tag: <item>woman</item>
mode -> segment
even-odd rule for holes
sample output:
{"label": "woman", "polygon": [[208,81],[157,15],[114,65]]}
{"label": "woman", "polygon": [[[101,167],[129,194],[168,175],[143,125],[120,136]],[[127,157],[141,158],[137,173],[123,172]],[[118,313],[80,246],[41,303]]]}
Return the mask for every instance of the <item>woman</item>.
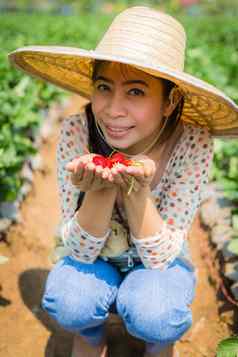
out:
{"label": "woman", "polygon": [[145,356],[178,356],[172,345],[192,326],[191,305],[195,294],[196,278],[186,239],[194,217],[201,200],[201,193],[207,181],[213,153],[212,136],[238,136],[238,107],[218,89],[184,72],[185,33],[181,24],[171,16],[146,7],[131,7],[116,17],[95,50],[89,51],[80,49],[60,47],[28,47],[16,50],[9,55],[11,61],[25,71],[88,98],[89,102],[81,113],[66,119],[63,123],[57,148],[57,163],[62,215],[62,238],[64,246],[64,253],[48,276],[42,306],[61,326],[75,334],[73,356],[106,356],[105,322],[110,311],[120,315],[129,333],[145,342],[146,346]]}

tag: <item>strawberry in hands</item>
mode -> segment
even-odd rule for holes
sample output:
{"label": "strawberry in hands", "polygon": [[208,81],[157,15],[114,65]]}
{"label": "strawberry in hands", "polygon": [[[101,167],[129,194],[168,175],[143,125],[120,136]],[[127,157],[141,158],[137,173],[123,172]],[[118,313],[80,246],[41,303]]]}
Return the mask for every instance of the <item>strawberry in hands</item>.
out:
{"label": "strawberry in hands", "polygon": [[124,154],[120,153],[116,153],[111,156],[107,157],[105,157],[101,155],[95,155],[92,160],[93,163],[97,166],[101,166],[104,168],[106,167],[111,168],[117,164],[119,163],[125,166],[128,166],[132,164],[132,161],[127,159],[126,158]]}
{"label": "strawberry in hands", "polygon": [[132,190],[136,191],[143,187],[148,186],[151,182],[154,176],[156,168],[154,161],[150,159],[146,156],[141,155],[134,157],[134,160],[128,160],[123,153],[116,153],[109,157],[105,157],[101,155],[98,155],[93,158],[93,161],[96,166],[98,165],[104,168],[109,168],[112,175],[110,181],[120,186],[130,194]]}
{"label": "strawberry in hands", "polygon": [[122,153],[117,152],[108,157],[105,157],[101,155],[98,155],[94,156],[92,162],[97,166],[95,167],[100,167],[110,169],[110,171],[107,176],[107,173],[104,174],[103,178],[108,178],[109,180],[117,185],[122,186],[123,188],[128,190],[128,183],[125,182],[120,175],[120,172],[124,170],[127,166],[133,165],[133,161],[132,160],[128,160],[124,154]]}
{"label": "strawberry in hands", "polygon": [[138,190],[140,185],[141,186],[148,184],[153,177],[151,179],[151,162],[155,163],[146,157],[138,157],[139,161],[127,159],[123,153],[116,153],[108,157],[96,154],[90,154],[79,156],[66,165],[66,169],[72,172],[71,177],[72,183],[83,191],[94,190],[116,186],[120,186],[129,193],[133,190]]}

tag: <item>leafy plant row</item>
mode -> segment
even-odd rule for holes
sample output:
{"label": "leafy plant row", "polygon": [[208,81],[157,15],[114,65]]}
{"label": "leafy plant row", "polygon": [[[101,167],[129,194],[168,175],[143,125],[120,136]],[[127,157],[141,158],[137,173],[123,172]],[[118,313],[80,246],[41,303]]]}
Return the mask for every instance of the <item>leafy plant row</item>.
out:
{"label": "leafy plant row", "polygon": [[[235,19],[231,17],[222,17],[212,18],[209,20],[201,18],[194,26],[190,26],[190,42],[192,46],[188,53],[188,68],[195,74],[220,88],[238,104],[238,44],[236,40],[238,33],[238,28],[235,23]],[[238,238],[238,139],[228,140],[215,139],[215,151],[211,175],[211,179],[216,180],[224,190],[225,196],[231,200],[235,205],[232,218],[232,224],[234,231],[234,236]]]}

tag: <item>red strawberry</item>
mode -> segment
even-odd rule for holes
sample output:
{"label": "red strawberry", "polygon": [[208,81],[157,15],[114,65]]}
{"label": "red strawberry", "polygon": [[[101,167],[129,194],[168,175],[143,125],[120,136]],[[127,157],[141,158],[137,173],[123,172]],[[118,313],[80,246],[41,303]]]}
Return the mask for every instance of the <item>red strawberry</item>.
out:
{"label": "red strawberry", "polygon": [[123,163],[123,162],[126,158],[124,154],[122,153],[116,153],[112,155],[111,158],[111,162],[113,162],[113,164],[118,163]]}
{"label": "red strawberry", "polygon": [[126,160],[123,160],[122,164],[126,166],[131,166],[133,163],[133,161],[131,160],[124,159]]}
{"label": "red strawberry", "polygon": [[103,168],[108,167],[108,162],[107,158],[103,157],[105,156],[99,155],[97,155],[93,157],[92,162],[97,166],[102,166]]}
{"label": "red strawberry", "polygon": [[111,168],[113,167],[113,163],[110,158],[111,157],[107,157],[105,158],[106,162],[106,167]]}
{"label": "red strawberry", "polygon": [[97,166],[101,165],[104,169],[106,167],[111,168],[117,163],[124,164],[122,165],[129,166],[133,164],[133,161],[131,160],[126,159],[126,156],[122,153],[116,153],[109,157],[105,157],[101,155],[98,155],[94,156],[92,162]]}

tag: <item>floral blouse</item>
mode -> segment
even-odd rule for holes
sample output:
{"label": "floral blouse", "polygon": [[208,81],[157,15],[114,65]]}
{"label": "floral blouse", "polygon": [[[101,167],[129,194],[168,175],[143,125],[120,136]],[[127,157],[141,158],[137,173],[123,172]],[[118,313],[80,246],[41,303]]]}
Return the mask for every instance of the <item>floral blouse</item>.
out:
{"label": "floral blouse", "polygon": [[[207,128],[203,127],[196,127],[190,124],[183,123],[183,131],[173,149],[162,176],[156,187],[151,191],[154,201],[164,224],[160,231],[155,236],[137,240],[122,224],[128,218],[120,207],[120,218],[115,211],[112,216],[112,232],[118,231],[126,235],[128,244],[124,245],[124,249],[115,256],[109,254],[110,249],[104,249],[109,237],[94,238],[80,228],[75,218],[75,214],[80,190],[72,185],[70,177],[71,173],[65,169],[66,164],[78,156],[88,153],[88,141],[89,135],[86,114],[83,112],[64,119],[61,129],[57,146],[56,158],[57,164],[57,174],[60,202],[61,215],[60,230],[59,257],[71,254],[77,259],[91,263],[99,256],[103,259],[108,260],[117,265],[121,271],[127,271],[133,264],[133,259],[142,261],[147,268],[164,268],[177,257],[181,256],[190,259],[187,243],[187,236],[197,210],[201,202],[201,193],[208,181],[208,177],[213,155],[213,140]],[[71,248],[81,240],[81,245],[75,249]],[[123,226],[120,231],[120,225]]]}

